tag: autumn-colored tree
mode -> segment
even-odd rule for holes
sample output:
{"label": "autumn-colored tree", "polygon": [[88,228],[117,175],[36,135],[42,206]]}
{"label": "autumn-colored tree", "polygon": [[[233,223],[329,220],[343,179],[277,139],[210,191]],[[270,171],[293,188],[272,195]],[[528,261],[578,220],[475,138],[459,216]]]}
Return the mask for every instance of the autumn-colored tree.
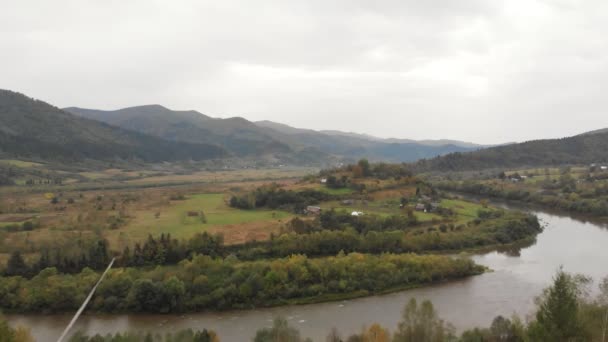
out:
{"label": "autumn-colored tree", "polygon": [[363,176],[366,177],[367,177],[371,175],[371,169],[369,161],[366,159],[362,159],[358,162],[357,166],[361,168]]}
{"label": "autumn-colored tree", "polygon": [[363,336],[363,342],[390,342],[390,335],[387,329],[385,329],[377,323],[373,323],[366,331]]}
{"label": "autumn-colored tree", "polygon": [[328,334],[326,338],[326,342],[341,342],[343,341],[341,336],[337,329],[338,328],[333,327],[329,334]]}
{"label": "autumn-colored tree", "polygon": [[23,327],[11,328],[1,315],[0,317],[0,341],[5,342],[34,342],[34,340],[30,333],[28,329]]}
{"label": "autumn-colored tree", "polygon": [[362,167],[358,165],[354,165],[352,169],[354,179],[355,178],[360,178],[364,177],[364,172]]}
{"label": "autumn-colored tree", "polygon": [[254,342],[306,342],[310,340],[301,338],[300,333],[298,330],[288,325],[287,319],[282,318],[278,318],[274,320],[273,328],[266,328],[258,330],[254,339]]}
{"label": "autumn-colored tree", "polygon": [[448,341],[454,338],[454,329],[450,324],[445,322],[439,318],[431,302],[426,299],[419,307],[416,299],[412,298],[405,307],[403,313],[402,320],[398,325],[398,329],[394,335],[393,342],[439,342]]}

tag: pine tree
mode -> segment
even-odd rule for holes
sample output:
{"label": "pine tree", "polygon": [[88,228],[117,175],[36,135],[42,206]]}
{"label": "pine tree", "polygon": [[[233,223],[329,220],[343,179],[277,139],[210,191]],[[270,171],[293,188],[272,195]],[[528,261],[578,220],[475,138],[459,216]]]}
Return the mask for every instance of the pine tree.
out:
{"label": "pine tree", "polygon": [[7,263],[6,274],[9,276],[13,276],[17,275],[24,276],[28,274],[29,270],[24,260],[19,251],[14,251],[11,255]]}
{"label": "pine tree", "polygon": [[541,342],[546,341],[556,342],[567,341],[584,341],[584,331],[578,314],[579,310],[579,301],[581,281],[560,269],[554,278],[553,285],[544,291],[543,295],[539,299],[539,307],[536,317],[536,321],[531,323],[529,331],[532,340]]}

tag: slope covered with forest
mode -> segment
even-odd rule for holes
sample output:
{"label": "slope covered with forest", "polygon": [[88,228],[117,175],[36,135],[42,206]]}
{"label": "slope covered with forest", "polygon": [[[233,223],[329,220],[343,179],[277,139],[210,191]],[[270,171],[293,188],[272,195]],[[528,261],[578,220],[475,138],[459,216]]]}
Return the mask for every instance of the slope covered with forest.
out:
{"label": "slope covered with forest", "polygon": [[371,160],[399,162],[414,161],[423,158],[428,158],[448,153],[474,150],[483,146],[462,142],[443,140],[419,142],[405,139],[383,139],[367,135],[334,131],[320,131],[296,128],[284,124],[267,121],[252,122],[240,117],[235,117],[223,119],[210,117],[196,111],[178,111],[169,109],[159,105],[146,105],[109,111],[73,107],[65,108],[66,111],[83,117],[170,140],[197,143],[213,143],[218,144],[237,156],[243,157],[267,155],[271,155],[283,161],[296,161],[320,164],[326,161],[339,159],[348,160],[367,158]]}
{"label": "slope covered with forest", "polygon": [[262,128],[242,118],[236,117],[224,119],[215,119],[195,111],[174,111],[159,105],[145,105],[109,111],[73,107],[65,108],[65,110],[76,115],[106,123],[114,126],[155,136],[169,140],[193,143],[218,144],[238,156],[246,156],[264,154],[277,154],[293,152],[288,144],[273,137]]}
{"label": "slope covered with forest", "polygon": [[443,156],[417,162],[412,166],[419,171],[462,171],[499,168],[554,166],[572,164],[583,164],[598,163],[608,161],[608,132],[599,132],[591,134],[584,134],[566,138],[538,140],[515,144],[494,147],[467,153],[454,153]]}
{"label": "slope covered with forest", "polygon": [[171,142],[163,139],[123,129],[73,115],[51,105],[12,91],[0,90],[0,153],[4,156],[62,160],[68,161],[89,159],[106,160],[118,158],[123,159],[138,159],[150,162],[194,159],[199,160],[224,157],[228,155],[224,149],[215,145]]}

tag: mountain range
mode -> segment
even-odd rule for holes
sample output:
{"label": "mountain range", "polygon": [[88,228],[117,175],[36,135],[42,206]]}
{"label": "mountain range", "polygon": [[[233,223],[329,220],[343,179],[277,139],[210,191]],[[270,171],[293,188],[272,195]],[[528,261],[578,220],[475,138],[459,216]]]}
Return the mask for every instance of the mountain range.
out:
{"label": "mountain range", "polygon": [[454,141],[433,141],[417,142],[409,140],[383,139],[361,134],[332,131],[318,131],[296,128],[268,121],[252,122],[240,117],[222,119],[211,117],[195,111],[176,111],[157,105],[147,105],[108,111],[72,107],[61,109],[42,101],[8,90],[0,90],[0,155],[12,157],[67,160],[91,160],[131,159],[152,162],[184,160],[241,159],[264,163],[273,163],[315,165],[330,165],[340,161],[347,162],[364,157],[374,161],[406,162],[453,152],[474,150],[482,146]]}
{"label": "mountain range", "polygon": [[413,140],[383,139],[367,135],[334,131],[319,131],[295,128],[287,125],[269,121],[252,122],[240,117],[222,119],[214,118],[195,111],[174,111],[159,105],[146,105],[110,111],[69,107],[63,110],[78,116],[103,122],[111,125],[173,141],[208,144],[217,144],[234,156],[246,158],[250,157],[271,156],[276,160],[298,163],[317,163],[332,160],[353,160],[364,157],[376,161],[408,162],[454,152],[468,151],[481,148],[483,146],[465,142],[451,141],[428,141],[418,142]]}
{"label": "mountain range", "polygon": [[9,90],[0,90],[0,156],[60,160],[140,160],[148,162],[220,159],[235,159],[262,163],[327,166],[340,162],[349,162],[365,157],[372,161],[409,162],[418,171],[462,171],[495,168],[510,168],[528,166],[547,166],[569,164],[601,163],[608,161],[608,129],[601,129],[566,138],[538,140],[491,147],[461,141],[441,140],[418,141],[403,139],[385,139],[362,134],[337,131],[320,131],[296,128],[284,124],[268,121],[252,122],[240,117],[216,118],[194,111],[175,111],[159,105],[146,105],[110,111],[72,107],[62,109]]}
{"label": "mountain range", "polygon": [[151,162],[182,160],[200,160],[222,158],[230,155],[224,148],[211,144],[199,144],[171,141],[102,123],[97,121],[75,116],[49,104],[12,91],[0,90],[0,154],[6,156],[70,161],[91,159],[95,160],[136,159]]}
{"label": "mountain range", "polygon": [[600,163],[604,165],[608,162],[608,129],[600,129],[567,138],[535,140],[521,143],[492,147],[472,152],[458,153],[453,153],[425,160],[421,160],[413,164],[413,168],[420,172],[447,171],[467,171],[499,168],[508,169],[526,167],[536,167],[574,165]]}

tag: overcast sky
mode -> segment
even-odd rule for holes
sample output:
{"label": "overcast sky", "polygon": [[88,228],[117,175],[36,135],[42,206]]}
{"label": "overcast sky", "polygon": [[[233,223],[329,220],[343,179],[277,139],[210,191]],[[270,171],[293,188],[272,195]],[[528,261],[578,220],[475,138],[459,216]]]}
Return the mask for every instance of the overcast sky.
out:
{"label": "overcast sky", "polygon": [[254,1],[52,0],[0,0],[0,88],[15,90],[61,107],[72,106],[109,109],[156,103],[175,109],[194,109],[215,117],[241,116],[251,120],[272,120],[304,128],[345,130],[381,136],[420,139],[450,138],[483,143],[496,143],[571,135],[608,126],[608,1],[533,0],[475,1],[457,0],[410,0],[380,1],[358,0]]}

